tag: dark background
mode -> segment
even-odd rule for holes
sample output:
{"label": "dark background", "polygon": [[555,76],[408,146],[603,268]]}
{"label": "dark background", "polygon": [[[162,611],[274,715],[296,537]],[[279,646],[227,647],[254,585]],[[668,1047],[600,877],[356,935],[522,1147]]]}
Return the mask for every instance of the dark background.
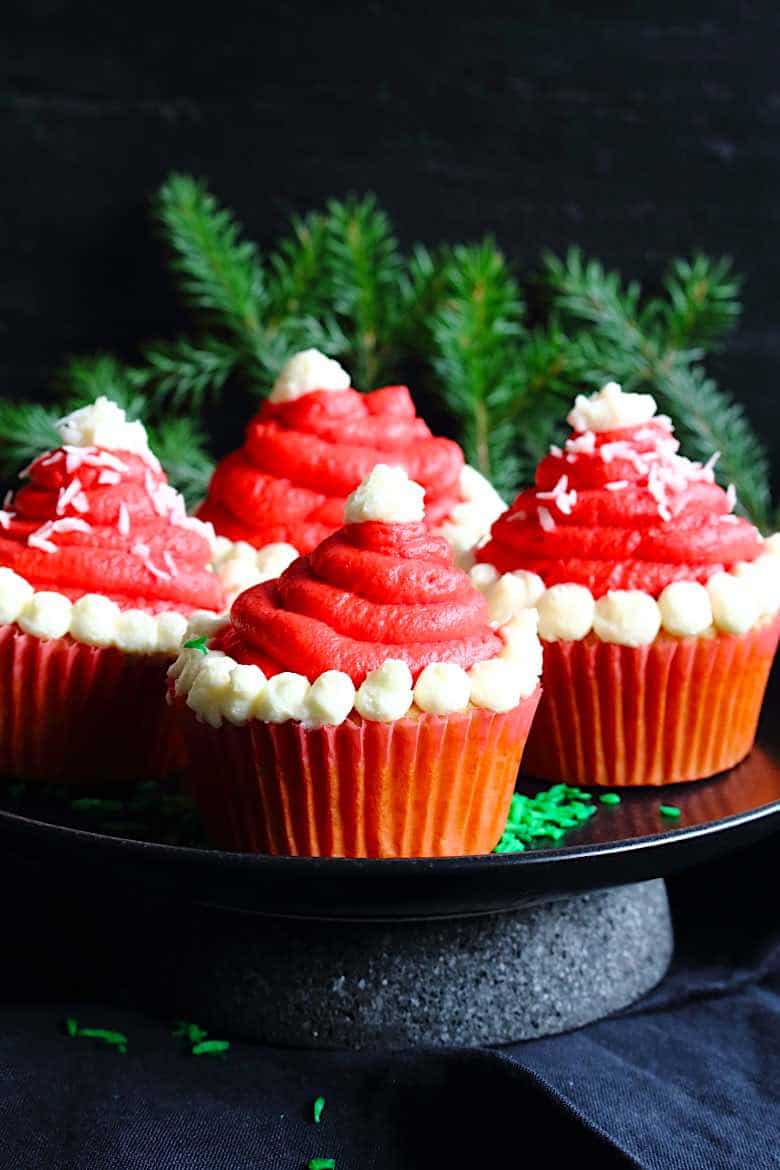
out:
{"label": "dark background", "polygon": [[41,0],[3,5],[0,135],[4,159],[0,184],[0,394],[35,397],[64,353],[116,346],[129,355],[137,341],[175,331],[178,314],[147,217],[146,200],[174,167],[204,175],[262,245],[271,242],[290,213],[319,205],[330,195],[374,189],[391,213],[403,242],[469,239],[492,230],[522,272],[534,266],[543,247],[561,249],[573,241],[627,274],[654,283],[668,258],[695,249],[731,254],[746,279],[744,321],[714,371],[743,401],[780,462],[774,390],[780,358],[777,228],[780,217],[780,7],[768,2],[720,6],[616,3],[471,5],[280,3],[118,5]]}

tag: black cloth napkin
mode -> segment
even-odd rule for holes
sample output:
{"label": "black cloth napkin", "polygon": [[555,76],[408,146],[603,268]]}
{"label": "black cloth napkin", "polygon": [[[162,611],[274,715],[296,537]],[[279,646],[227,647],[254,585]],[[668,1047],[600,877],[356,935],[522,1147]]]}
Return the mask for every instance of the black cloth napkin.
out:
{"label": "black cloth napkin", "polygon": [[[570,1034],[498,1049],[377,1054],[319,1053],[265,1048],[235,1041],[226,1056],[193,1056],[171,1035],[171,1023],[97,1002],[72,1001],[60,965],[47,955],[46,930],[19,890],[8,891],[0,1013],[0,1168],[25,1170],[300,1170],[314,1157],[334,1157],[338,1170],[360,1170],[557,1165],[564,1155],[590,1156],[599,1168],[634,1166],[656,1170],[757,1170],[780,1166],[780,939],[777,908],[777,839],[770,840],[670,880],[678,952],[671,973],[656,990],[625,1012]],[[82,1025],[120,1029],[130,1038],[126,1056],[87,1039],[68,1038],[61,1024],[70,1014]],[[322,1122],[314,1125],[311,1104],[319,1094],[327,1098]],[[67,915],[57,939],[68,935]]]}

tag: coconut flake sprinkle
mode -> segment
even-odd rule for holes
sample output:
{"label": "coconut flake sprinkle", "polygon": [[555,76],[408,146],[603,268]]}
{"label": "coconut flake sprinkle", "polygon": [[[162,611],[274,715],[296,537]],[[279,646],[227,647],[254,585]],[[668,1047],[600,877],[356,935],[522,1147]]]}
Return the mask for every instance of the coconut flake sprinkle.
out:
{"label": "coconut flake sprinkle", "polygon": [[556,527],[556,523],[552,515],[548,509],[540,505],[537,510],[540,525],[544,531],[549,532],[554,531]]}

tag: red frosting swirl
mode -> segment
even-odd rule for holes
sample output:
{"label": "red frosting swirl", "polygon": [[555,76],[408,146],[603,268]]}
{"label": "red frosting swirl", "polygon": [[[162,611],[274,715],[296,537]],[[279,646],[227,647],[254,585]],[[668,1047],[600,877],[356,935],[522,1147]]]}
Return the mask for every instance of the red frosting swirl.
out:
{"label": "red frosting swirl", "polygon": [[407,387],[389,386],[363,395],[355,390],[309,392],[296,400],[280,403],[266,402],[247,429],[244,446],[227,456],[217,468],[199,515],[212,523],[219,534],[260,547],[272,542],[287,542],[306,553],[342,525],[345,500],[378,462],[400,466],[426,490],[426,521],[434,526],[444,521],[461,498],[459,482],[464,460],[459,446],[448,439],[434,437],[423,420],[418,418]]}
{"label": "red frosting swirl", "polygon": [[10,498],[0,516],[0,564],[20,574],[37,589],[61,592],[73,600],[92,592],[110,597],[125,608],[136,607],[156,612],[174,609],[185,613],[196,609],[221,610],[225,602],[218,579],[208,568],[212,550],[203,524],[186,516],[183,500],[169,485],[156,460],[129,452],[67,447],[40,457],[29,468],[29,481]]}
{"label": "red frosting swirl", "polygon": [[488,626],[486,603],[464,572],[453,565],[452,552],[444,539],[430,533],[423,523],[366,523],[350,525],[324,541],[312,553],[297,560],[277,580],[249,589],[232,605],[231,622],[214,644],[238,661],[259,664],[268,675],[291,670],[313,679],[332,668],[348,673],[357,686],[389,657],[406,661],[415,677],[430,662],[453,662],[467,668],[478,661],[498,655],[504,643]]}
{"label": "red frosting swirl", "polygon": [[547,585],[570,582],[586,585],[597,598],[612,589],[637,589],[657,597],[667,584],[679,579],[704,582],[717,571],[733,567],[736,562],[753,560],[761,551],[760,535],[750,522],[731,513],[733,499],[715,483],[712,469],[679,457],[668,419],[657,418],[641,425],[608,432],[576,434],[561,452],[554,448],[536,469],[535,488],[523,491],[493,526],[490,541],[477,553],[478,560],[494,564],[500,572],[524,569],[537,573]]}

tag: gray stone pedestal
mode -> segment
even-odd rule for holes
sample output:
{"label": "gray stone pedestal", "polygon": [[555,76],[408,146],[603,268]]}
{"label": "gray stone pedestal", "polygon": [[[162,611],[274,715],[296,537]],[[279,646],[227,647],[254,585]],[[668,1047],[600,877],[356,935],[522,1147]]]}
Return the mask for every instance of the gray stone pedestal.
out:
{"label": "gray stone pedestal", "polygon": [[672,955],[673,937],[664,883],[658,880],[573,897],[510,912],[469,918],[404,922],[319,922],[207,914],[188,924],[182,938],[171,938],[170,960],[161,974],[178,1012],[218,1033],[228,1033],[268,1043],[308,1047],[393,1048],[428,1045],[466,1046],[505,1043],[553,1034],[588,1023],[631,1003],[663,978]]}

